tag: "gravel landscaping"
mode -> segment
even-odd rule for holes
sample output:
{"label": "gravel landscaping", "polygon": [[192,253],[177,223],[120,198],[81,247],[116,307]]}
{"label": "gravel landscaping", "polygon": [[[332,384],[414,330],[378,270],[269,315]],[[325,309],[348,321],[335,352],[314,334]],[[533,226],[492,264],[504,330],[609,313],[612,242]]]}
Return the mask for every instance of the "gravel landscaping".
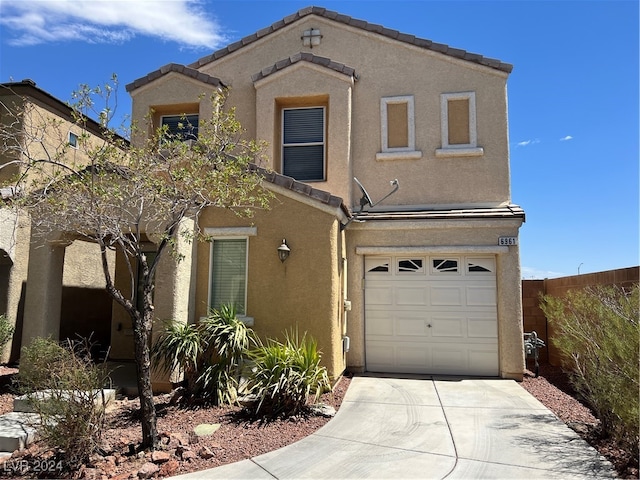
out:
{"label": "gravel landscaping", "polygon": [[[239,407],[183,407],[178,393],[156,396],[158,416],[158,430],[161,436],[161,448],[152,454],[139,451],[138,445],[141,438],[138,416],[139,405],[136,399],[120,398],[109,411],[108,426],[103,435],[103,451],[70,477],[80,479],[118,479],[159,478],[206,469],[259,455],[292,443],[312,433],[329,421],[329,417],[311,414],[290,419],[261,423],[246,418]],[[599,436],[599,423],[590,410],[575,398],[564,374],[557,368],[542,365],[538,379],[528,372],[521,385],[596,448],[614,464],[621,478],[638,478],[638,456],[619,450]],[[35,444],[23,452],[17,452],[0,467],[0,478],[46,478],[46,473],[29,471],[24,466],[52,458],[50,453]],[[0,367],[0,409],[1,414],[12,410],[13,397],[7,375],[16,371]],[[338,410],[351,379],[344,376],[333,393],[323,395],[321,402]],[[210,435],[197,435],[194,429],[200,425],[207,425],[216,432]],[[50,472],[50,479],[61,476]]]}

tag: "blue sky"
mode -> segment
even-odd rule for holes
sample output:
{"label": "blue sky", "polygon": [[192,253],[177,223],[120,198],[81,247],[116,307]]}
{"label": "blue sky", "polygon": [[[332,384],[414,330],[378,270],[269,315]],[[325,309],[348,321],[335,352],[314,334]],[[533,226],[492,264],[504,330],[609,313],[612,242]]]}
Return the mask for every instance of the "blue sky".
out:
{"label": "blue sky", "polygon": [[100,85],[116,73],[121,81],[118,110],[123,115],[130,111],[130,101],[124,85],[170,62],[187,64],[313,3],[359,19],[514,64],[508,83],[512,192],[512,202],[523,206],[528,217],[520,232],[521,260],[524,278],[545,278],[633,266],[639,264],[639,110],[639,1],[506,1],[301,1],[121,0],[0,0],[0,83],[32,78],[40,88],[67,102],[79,84]]}

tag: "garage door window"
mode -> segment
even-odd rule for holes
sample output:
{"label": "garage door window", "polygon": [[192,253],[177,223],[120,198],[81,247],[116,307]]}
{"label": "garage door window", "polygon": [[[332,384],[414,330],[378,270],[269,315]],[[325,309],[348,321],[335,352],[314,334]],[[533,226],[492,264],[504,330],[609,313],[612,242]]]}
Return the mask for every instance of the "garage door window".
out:
{"label": "garage door window", "polygon": [[433,273],[458,273],[458,259],[433,259],[432,261]]}
{"label": "garage door window", "polygon": [[420,258],[416,259],[398,259],[398,267],[397,271],[400,273],[423,273],[423,269],[424,259]]}
{"label": "garage door window", "polygon": [[389,271],[390,259],[386,258],[381,259],[371,258],[367,258],[365,268],[367,273],[388,273]]}
{"label": "garage door window", "polygon": [[495,271],[495,264],[493,259],[487,258],[483,258],[473,259],[469,258],[467,261],[467,273],[491,273]]}

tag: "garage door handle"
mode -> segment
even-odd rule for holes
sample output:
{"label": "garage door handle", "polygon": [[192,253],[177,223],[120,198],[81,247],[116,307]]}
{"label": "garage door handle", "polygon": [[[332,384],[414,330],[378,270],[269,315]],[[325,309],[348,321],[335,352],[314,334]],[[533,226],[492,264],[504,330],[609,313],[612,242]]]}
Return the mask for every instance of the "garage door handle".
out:
{"label": "garage door handle", "polygon": [[432,328],[432,326],[430,323],[428,324],[427,325],[428,328]]}

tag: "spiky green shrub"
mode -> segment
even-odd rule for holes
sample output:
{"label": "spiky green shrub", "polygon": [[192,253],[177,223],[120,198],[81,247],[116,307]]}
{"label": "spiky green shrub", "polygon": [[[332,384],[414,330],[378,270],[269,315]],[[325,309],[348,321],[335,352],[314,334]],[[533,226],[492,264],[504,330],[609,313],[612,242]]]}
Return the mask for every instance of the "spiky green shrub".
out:
{"label": "spiky green shrub", "polygon": [[592,287],[578,291],[570,291],[565,297],[557,298],[546,296],[542,298],[541,307],[556,332],[551,340],[560,351],[573,385],[578,393],[586,400],[602,423],[603,430],[621,443],[637,448],[639,437],[639,353],[640,349],[639,312],[639,288],[636,284],[632,289],[626,291],[620,287],[604,286]]}
{"label": "spiky green shrub", "polygon": [[6,315],[3,313],[0,317],[0,356],[4,348],[12,339],[15,331],[15,327],[9,321]]}
{"label": "spiky green shrub", "polygon": [[211,310],[206,318],[195,324],[186,325],[174,321],[166,323],[163,331],[151,349],[152,357],[167,374],[175,370],[184,374],[187,390],[190,395],[204,398],[216,404],[236,402],[240,375],[240,367],[244,353],[251,345],[253,333],[237,316],[236,309],[230,305],[223,305],[217,310]]}
{"label": "spiky green shrub", "polygon": [[38,415],[39,421],[34,425],[37,429],[39,438],[56,452],[56,462],[69,472],[73,472],[98,450],[105,424],[105,403],[102,389],[108,381],[108,373],[103,365],[96,365],[91,361],[90,348],[87,341],[59,343],[50,339],[35,338],[30,344],[22,349],[17,384],[19,391],[28,395],[28,401],[33,411]]}
{"label": "spiky green shrub", "polygon": [[301,413],[311,397],[315,403],[323,392],[331,388],[326,368],[320,365],[321,355],[317,348],[317,342],[305,333],[301,338],[296,331],[287,331],[283,342],[269,339],[264,343],[260,342],[257,348],[250,351],[248,356],[251,363],[251,369],[248,380],[248,389],[257,399],[254,405],[248,408],[256,415],[271,416],[289,416]]}

